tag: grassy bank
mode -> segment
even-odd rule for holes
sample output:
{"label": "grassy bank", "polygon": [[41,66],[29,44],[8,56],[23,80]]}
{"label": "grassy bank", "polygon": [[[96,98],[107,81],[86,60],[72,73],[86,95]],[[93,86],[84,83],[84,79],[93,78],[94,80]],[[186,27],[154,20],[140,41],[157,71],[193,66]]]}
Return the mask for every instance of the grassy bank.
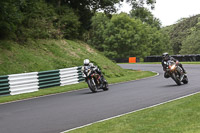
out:
{"label": "grassy bank", "polygon": [[[136,71],[126,70],[123,69],[107,58],[102,54],[88,45],[82,42],[77,41],[65,40],[29,40],[28,42],[21,44],[15,42],[9,41],[0,41],[0,75],[4,75],[20,73],[29,72],[33,72],[66,68],[83,65],[83,60],[87,58],[101,69],[109,83],[113,83],[126,81],[138,79],[155,75],[155,73],[149,72]],[[41,90],[37,92],[30,93],[13,96],[0,97],[0,103],[29,98],[34,97],[57,93],[65,92],[79,89],[88,87],[86,83],[81,83],[79,84],[61,87],[57,87]]]}
{"label": "grassy bank", "polygon": [[99,66],[102,70],[106,77],[119,77],[125,75],[121,68],[104,56],[99,52],[83,42],[66,40],[34,40],[36,41],[29,40],[28,42],[21,44],[15,42],[9,41],[0,41],[0,75],[14,74],[17,73],[32,72],[39,71],[52,70],[77,66],[83,65],[83,60],[87,58],[91,60],[95,64]]}
{"label": "grassy bank", "polygon": [[192,96],[182,99],[165,104],[155,107],[147,109],[137,112],[106,121],[94,124],[90,126],[75,130],[70,132],[71,133],[94,133],[92,132],[99,133],[199,133],[200,131],[200,120],[199,122],[200,116],[200,103],[199,105],[200,98],[200,94],[195,94],[197,95]]}

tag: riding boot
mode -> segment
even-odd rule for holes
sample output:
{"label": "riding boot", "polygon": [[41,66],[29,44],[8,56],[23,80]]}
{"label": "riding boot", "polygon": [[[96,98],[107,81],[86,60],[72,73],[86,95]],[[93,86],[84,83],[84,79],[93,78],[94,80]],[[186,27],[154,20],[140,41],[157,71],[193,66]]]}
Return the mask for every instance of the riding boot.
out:
{"label": "riding boot", "polygon": [[103,75],[101,73],[101,79],[104,83],[107,82]]}
{"label": "riding boot", "polygon": [[186,72],[184,68],[182,66],[183,73],[186,74]]}
{"label": "riding boot", "polygon": [[182,65],[183,64],[179,64],[179,65],[182,69],[183,70],[183,74],[186,74],[186,72]]}

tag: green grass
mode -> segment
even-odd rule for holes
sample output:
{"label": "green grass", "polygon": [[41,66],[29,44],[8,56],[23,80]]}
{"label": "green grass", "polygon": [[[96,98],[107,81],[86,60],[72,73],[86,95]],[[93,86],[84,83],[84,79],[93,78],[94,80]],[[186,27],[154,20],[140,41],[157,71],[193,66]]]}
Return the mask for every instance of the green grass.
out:
{"label": "green grass", "polygon": [[180,62],[183,64],[200,64],[200,62]]}
{"label": "green grass", "polygon": [[15,42],[9,41],[0,41],[0,75],[16,74],[17,73],[32,72],[49,70],[53,70],[57,69],[66,68],[83,65],[83,60],[87,58],[91,60],[94,64],[99,66],[102,70],[105,76],[111,78],[120,76],[124,76],[124,73],[121,68],[114,63],[99,52],[83,42],[67,40],[34,40],[36,41],[29,40],[27,43],[21,44]]}
{"label": "green grass", "polygon": [[158,106],[133,113],[116,118],[102,122],[96,123],[86,127],[72,131],[68,132],[71,133],[125,133],[199,133],[200,131],[200,103],[199,105],[200,98],[200,94],[198,94],[182,99],[178,100]]}
{"label": "green grass", "polygon": [[[48,70],[52,70],[66,68],[83,65],[83,60],[87,58],[101,69],[109,83],[123,82],[124,81],[133,80],[155,75],[155,73],[148,72],[136,71],[125,70],[118,66],[118,65],[107,58],[101,53],[84,43],[79,41],[65,40],[54,40],[29,40],[25,43],[21,44],[11,41],[0,41],[0,75],[4,75],[20,73],[29,72],[35,72]],[[57,87],[46,89],[41,90],[37,92],[12,96],[0,97],[0,103],[24,99],[46,95],[51,94],[65,92],[79,89],[88,87],[86,83],[81,83],[79,84],[61,87]]]}
{"label": "green grass", "polygon": [[[55,87],[46,89],[42,89],[36,92],[29,93],[17,95],[11,96],[6,96],[0,97],[0,103],[10,102],[13,101],[25,99],[36,97],[42,96],[46,95],[59,93],[66,92],[74,90],[76,90],[84,88],[88,88],[88,87],[87,84],[88,83],[83,82],[81,83],[72,85]],[[128,73],[124,76],[112,78],[107,78],[107,79],[110,85],[112,83],[117,83],[126,81],[135,80],[147,77],[154,76],[155,74],[156,73],[145,71],[138,71],[128,70],[124,70],[124,73]],[[90,90],[88,89],[88,93]]]}

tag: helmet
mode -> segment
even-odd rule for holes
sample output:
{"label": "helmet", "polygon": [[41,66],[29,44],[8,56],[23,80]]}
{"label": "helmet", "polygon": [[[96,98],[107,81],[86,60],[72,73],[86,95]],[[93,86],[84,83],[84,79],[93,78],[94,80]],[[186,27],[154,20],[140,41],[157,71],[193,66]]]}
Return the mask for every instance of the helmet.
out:
{"label": "helmet", "polygon": [[88,66],[90,62],[89,59],[85,59],[83,62],[85,66]]}
{"label": "helmet", "polygon": [[169,54],[166,52],[162,54],[162,58],[165,60],[169,59]]}

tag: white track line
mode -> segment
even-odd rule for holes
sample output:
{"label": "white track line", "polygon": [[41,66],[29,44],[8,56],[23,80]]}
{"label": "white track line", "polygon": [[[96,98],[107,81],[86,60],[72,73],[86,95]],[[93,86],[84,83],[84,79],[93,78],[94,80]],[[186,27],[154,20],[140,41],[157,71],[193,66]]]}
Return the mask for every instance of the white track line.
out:
{"label": "white track line", "polygon": [[143,108],[133,111],[119,115],[104,119],[91,123],[78,127],[74,128],[61,132],[59,133],[64,133],[78,129],[89,126],[93,124],[98,123],[112,119],[116,118],[129,114],[143,110],[151,108],[164,104],[174,101],[188,97],[196,94],[200,93],[200,92],[197,92],[187,95],[174,99],[164,102],[157,104],[147,107]]}
{"label": "white track line", "polygon": [[[51,94],[47,95],[41,96],[30,98],[19,100],[9,102],[1,103],[0,104],[0,105],[13,103],[18,102],[20,102],[30,100],[41,98],[46,97],[52,96],[56,95],[61,94],[69,93],[78,91],[87,89],[89,88],[83,88],[81,89],[75,90],[64,92]],[[159,73],[154,71],[151,72],[158,73],[156,75],[149,77],[140,79],[132,80],[129,81],[116,83],[110,84],[108,85],[115,85],[124,83],[131,82],[135,81],[142,80],[155,77],[159,75]]]}

